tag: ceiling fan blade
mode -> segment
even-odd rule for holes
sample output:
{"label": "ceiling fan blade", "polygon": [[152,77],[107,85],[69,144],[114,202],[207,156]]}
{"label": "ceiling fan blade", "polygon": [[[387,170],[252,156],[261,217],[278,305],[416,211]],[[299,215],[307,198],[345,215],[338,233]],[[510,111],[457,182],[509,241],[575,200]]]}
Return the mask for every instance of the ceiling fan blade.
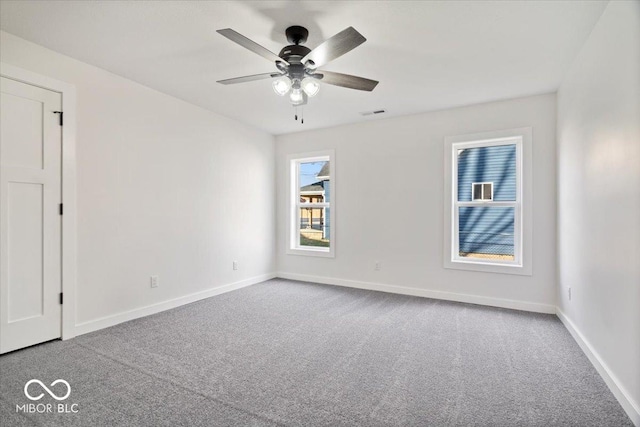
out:
{"label": "ceiling fan blade", "polygon": [[371,91],[376,87],[379,82],[361,77],[339,73],[319,70],[312,76],[316,77],[323,76],[320,81],[329,84],[353,89],[367,91]]}
{"label": "ceiling fan blade", "polygon": [[225,85],[232,84],[242,83],[252,81],[265,79],[277,77],[281,76],[283,74],[275,73],[262,73],[260,74],[252,75],[234,78],[227,79],[218,81],[217,82]]}
{"label": "ceiling fan blade", "polygon": [[305,65],[309,60],[314,62],[307,65],[313,68],[319,67],[345,54],[366,41],[366,38],[352,27],[347,28],[325,41],[306,55],[301,61]]}
{"label": "ceiling fan blade", "polygon": [[217,30],[218,33],[226,37],[232,41],[261,56],[271,61],[278,61],[282,62],[287,65],[289,65],[288,62],[281,58],[279,56],[253,41],[239,33],[231,29],[228,28],[226,29]]}

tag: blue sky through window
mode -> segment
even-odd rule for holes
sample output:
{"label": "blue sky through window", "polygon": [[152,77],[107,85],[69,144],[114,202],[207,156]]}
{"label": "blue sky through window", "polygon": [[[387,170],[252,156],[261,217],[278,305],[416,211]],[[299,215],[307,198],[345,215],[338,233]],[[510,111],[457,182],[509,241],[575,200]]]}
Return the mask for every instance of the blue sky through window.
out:
{"label": "blue sky through window", "polygon": [[316,175],[324,165],[327,162],[322,161],[318,162],[300,163],[300,175],[299,179],[301,187],[317,182]]}

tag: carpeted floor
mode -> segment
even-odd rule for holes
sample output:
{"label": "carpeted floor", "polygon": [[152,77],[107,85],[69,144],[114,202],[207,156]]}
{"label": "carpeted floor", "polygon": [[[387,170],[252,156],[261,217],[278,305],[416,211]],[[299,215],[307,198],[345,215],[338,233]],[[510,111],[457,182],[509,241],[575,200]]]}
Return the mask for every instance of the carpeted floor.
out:
{"label": "carpeted floor", "polygon": [[[284,280],[273,280],[66,341],[56,341],[0,356],[0,425],[131,426],[304,425],[343,426],[632,426],[630,420],[560,321],[554,316]],[[59,403],[36,384],[29,386],[30,395],[46,394],[40,401],[30,402],[22,392],[27,381],[38,378],[48,386],[58,378],[68,381],[72,389],[69,398]],[[16,406],[30,403],[62,404],[78,413],[16,414]],[[64,384],[50,387],[57,396],[65,394]]]}

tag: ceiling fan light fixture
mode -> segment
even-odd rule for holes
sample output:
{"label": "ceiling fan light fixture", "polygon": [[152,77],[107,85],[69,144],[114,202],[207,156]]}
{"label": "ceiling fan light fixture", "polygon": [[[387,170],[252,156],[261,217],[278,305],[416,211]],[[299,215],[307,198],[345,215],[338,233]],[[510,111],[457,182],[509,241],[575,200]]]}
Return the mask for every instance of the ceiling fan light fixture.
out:
{"label": "ceiling fan light fixture", "polygon": [[274,80],[272,84],[274,90],[279,96],[283,96],[287,94],[291,88],[292,84],[290,78],[286,76],[282,76]]}
{"label": "ceiling fan light fixture", "polygon": [[319,83],[317,80],[313,78],[308,77],[304,79],[303,79],[301,83],[302,88],[306,94],[310,97],[312,97],[316,95],[319,91],[320,87]]}

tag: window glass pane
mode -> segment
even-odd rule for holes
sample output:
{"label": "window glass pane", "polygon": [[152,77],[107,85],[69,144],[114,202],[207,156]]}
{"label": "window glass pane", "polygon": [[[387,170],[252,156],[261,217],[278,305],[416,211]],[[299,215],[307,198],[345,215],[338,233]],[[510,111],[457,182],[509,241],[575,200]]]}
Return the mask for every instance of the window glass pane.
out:
{"label": "window glass pane", "polygon": [[329,180],[329,161],[317,161],[315,162],[304,162],[299,164],[299,173],[300,193],[301,202],[315,202],[320,203],[325,202],[329,202],[328,194]]}
{"label": "window glass pane", "polygon": [[330,212],[330,208],[318,208],[306,207],[305,204],[314,203],[330,203],[330,161],[324,161],[305,162],[301,162],[298,169],[299,173],[298,180],[300,184],[299,192],[300,202],[299,223],[297,227],[299,231],[299,245],[302,247],[330,248],[330,226],[329,222]]}
{"label": "window glass pane", "polygon": [[501,260],[514,260],[514,227],[515,211],[513,207],[459,207],[459,257]]}
{"label": "window glass pane", "polygon": [[300,246],[323,247],[330,247],[330,242],[329,221],[328,221],[330,210],[329,208],[308,208],[304,207],[300,209],[299,240]]}
{"label": "window glass pane", "polygon": [[492,185],[490,184],[483,184],[484,187],[483,192],[483,199],[486,200],[492,200]]}
{"label": "window glass pane", "polygon": [[473,200],[481,200],[482,198],[482,186],[479,184],[473,184]]}
{"label": "window glass pane", "polygon": [[[458,201],[472,201],[472,183],[482,182],[493,183],[493,201],[516,201],[516,145],[507,145],[472,148],[457,151],[458,159]],[[485,199],[489,198],[485,190]]]}

